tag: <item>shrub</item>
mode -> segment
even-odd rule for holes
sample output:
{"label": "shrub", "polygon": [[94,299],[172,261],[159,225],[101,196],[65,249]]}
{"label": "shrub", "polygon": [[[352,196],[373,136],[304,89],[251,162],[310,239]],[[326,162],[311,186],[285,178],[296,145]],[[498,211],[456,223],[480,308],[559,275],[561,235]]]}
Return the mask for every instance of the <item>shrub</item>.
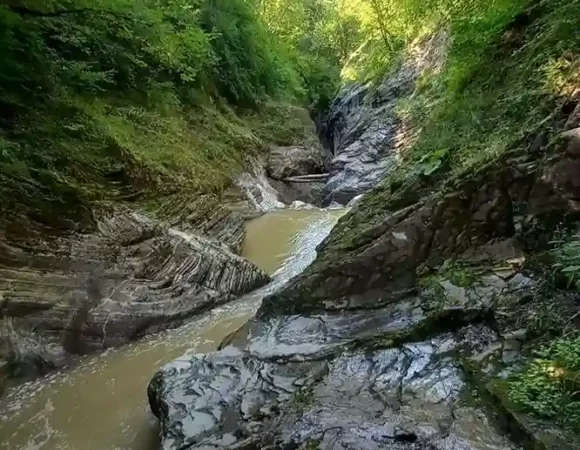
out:
{"label": "shrub", "polygon": [[555,262],[552,267],[558,272],[563,274],[568,282],[568,286],[580,289],[580,234],[575,233],[570,235],[565,236],[558,240],[552,243],[555,244],[555,248],[550,252]]}
{"label": "shrub", "polygon": [[540,417],[553,420],[575,431],[580,434],[580,337],[573,338],[563,338],[556,340],[536,353],[535,358],[527,368],[508,383],[508,393],[510,400],[524,411],[531,413]]}

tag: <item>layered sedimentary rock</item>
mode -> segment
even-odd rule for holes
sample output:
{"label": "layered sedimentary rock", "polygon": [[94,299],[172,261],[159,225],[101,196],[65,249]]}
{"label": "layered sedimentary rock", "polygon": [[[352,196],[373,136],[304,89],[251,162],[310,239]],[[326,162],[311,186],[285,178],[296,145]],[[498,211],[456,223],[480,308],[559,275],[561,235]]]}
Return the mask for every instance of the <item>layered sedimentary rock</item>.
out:
{"label": "layered sedimentary rock", "polygon": [[[0,259],[0,278],[1,312],[4,317],[14,318],[17,324],[33,330],[53,342],[61,342],[68,352],[81,352],[100,349],[124,343],[153,331],[176,325],[182,321],[262,285],[268,281],[268,276],[244,259],[232,253],[227,245],[199,235],[187,233],[127,210],[114,213],[98,221],[98,232],[90,234],[70,234],[16,242],[2,240],[2,255]],[[216,231],[218,237],[217,227],[208,227]]]}
{"label": "layered sedimentary rock", "polygon": [[[578,437],[555,422],[523,414],[510,399],[505,383],[525,366],[528,356],[554,327],[580,328],[575,296],[547,287],[542,275],[529,270],[526,262],[544,251],[554,230],[580,217],[579,130],[571,128],[551,145],[532,145],[525,151],[517,150],[427,196],[422,184],[414,180],[372,193],[348,214],[319,248],[318,260],[277,294],[266,298],[256,319],[229,343],[236,343],[212,355],[188,355],[161,369],[149,387],[150,404],[161,422],[162,449],[229,448],[499,450],[520,448],[579,449]],[[550,317],[557,325],[540,323]]]}
{"label": "layered sedimentary rock", "polygon": [[[562,137],[568,141],[555,151],[545,153],[511,154],[481,170],[477,175],[460,181],[446,191],[424,196],[418,191],[420,183],[407,183],[394,192],[377,191],[348,214],[333,233],[320,247],[318,260],[299,277],[290,282],[284,291],[265,300],[262,313],[292,313],[306,310],[357,308],[391,301],[401,293],[414,287],[421,270],[436,267],[449,258],[458,258],[468,262],[496,261],[520,255],[531,239],[542,239],[535,232],[565,219],[570,220],[579,212],[580,190],[576,175],[580,162],[576,148],[578,140],[575,132],[566,132]],[[379,213],[370,213],[373,207]]]}
{"label": "layered sedimentary rock", "polygon": [[155,377],[149,387],[151,408],[161,421],[162,449],[167,450],[190,448],[226,448],[413,449],[467,450],[512,449],[516,448],[488,422],[483,408],[464,400],[467,387],[461,361],[465,358],[478,358],[494,345],[502,350],[502,337],[483,323],[490,299],[517,286],[490,276],[489,282],[468,293],[475,302],[458,306],[449,298],[437,313],[433,314],[423,296],[410,296],[397,304],[369,311],[284,316],[255,321],[249,328],[249,338],[244,348],[228,347],[213,355],[186,356],[164,367]]}
{"label": "layered sedimentary rock", "polygon": [[303,146],[283,147],[275,147],[271,149],[266,168],[269,176],[276,180],[284,180],[291,177],[311,174],[324,173],[325,156],[321,145],[308,147]]}

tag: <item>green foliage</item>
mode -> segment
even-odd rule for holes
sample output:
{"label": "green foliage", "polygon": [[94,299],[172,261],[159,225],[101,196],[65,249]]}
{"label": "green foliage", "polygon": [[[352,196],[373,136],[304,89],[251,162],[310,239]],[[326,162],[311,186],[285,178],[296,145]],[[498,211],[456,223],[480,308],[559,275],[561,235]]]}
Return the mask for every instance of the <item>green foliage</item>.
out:
{"label": "green foliage", "polygon": [[[277,39],[260,18],[252,0],[147,0],[140,2],[125,0],[14,0],[0,7],[0,142],[0,215],[21,211],[41,217],[68,214],[88,201],[112,198],[134,198],[147,190],[163,194],[181,189],[217,193],[229,184],[234,171],[240,170],[246,159],[285,133],[298,142],[306,133],[291,120],[282,121],[290,115],[288,107],[269,108],[270,101],[304,101],[325,83],[332,84],[330,72],[316,64],[307,64],[308,58],[289,52],[284,43]],[[271,137],[263,130],[270,125],[276,126]],[[321,89],[327,97],[334,87]]]}
{"label": "green foliage", "polygon": [[204,0],[201,16],[201,28],[212,37],[212,45],[216,60],[212,75],[217,82],[217,89],[222,95],[233,103],[244,106],[255,106],[256,101],[267,96],[276,96],[297,81],[292,78],[291,70],[287,66],[287,61],[281,61],[278,55],[282,47],[273,44],[268,30],[258,18],[255,10],[249,2],[226,0]]}
{"label": "green foliage", "polygon": [[447,260],[438,270],[439,275],[444,279],[446,279],[456,286],[466,288],[475,284],[481,274],[481,267],[479,270],[467,264],[460,262],[451,260]]}
{"label": "green foliage", "polygon": [[580,234],[574,233],[569,235],[565,235],[560,239],[552,243],[556,247],[550,252],[555,262],[552,266],[556,271],[564,275],[568,283],[569,287],[573,286],[577,289],[580,289]]}
{"label": "green foliage", "polygon": [[429,152],[422,156],[419,160],[414,169],[424,176],[429,176],[435,173],[441,168],[448,153],[448,149],[441,149],[435,151]]}
{"label": "green foliage", "polygon": [[522,372],[509,382],[508,387],[509,399],[524,411],[535,414],[540,417],[553,420],[580,433],[580,337],[559,339],[536,353],[536,359]]}
{"label": "green foliage", "polygon": [[575,31],[580,25],[580,2],[557,0],[531,7],[525,0],[498,0],[484,3],[476,2],[469,8],[460,10],[460,14],[449,19],[450,31],[453,39],[444,72],[439,76],[430,76],[409,108],[414,121],[425,126],[410,156],[417,162],[426,155],[443,149],[447,149],[450,168],[456,175],[473,171],[548,127],[550,117],[560,101],[568,95],[578,78],[578,49],[580,39]]}
{"label": "green foliage", "polygon": [[318,450],[320,447],[320,440],[311,439],[301,446],[301,449],[303,450]]}
{"label": "green foliage", "polygon": [[485,268],[475,267],[463,262],[452,260],[447,260],[433,273],[422,277],[420,283],[423,287],[431,288],[443,281],[448,281],[457,287],[466,288],[473,286],[479,279]]}
{"label": "green foliage", "polygon": [[442,56],[444,64],[439,72],[424,72],[413,95],[399,106],[399,114],[402,121],[420,131],[409,149],[402,154],[403,161],[387,178],[384,183],[367,195],[357,207],[356,213],[345,216],[327,242],[326,263],[330,264],[337,255],[332,252],[364,248],[373,238],[373,229],[387,214],[418,201],[435,190],[442,192],[449,186],[456,190],[455,182],[473,177],[484,167],[489,167],[508,151],[518,149],[524,153],[539,133],[546,132],[549,139],[553,132],[554,114],[579,84],[580,12],[580,1],[551,0],[532,7],[525,0],[463,1],[433,0],[425,4],[424,23],[427,29],[440,28],[449,34],[450,48]]}
{"label": "green foliage", "polygon": [[336,93],[340,79],[340,65],[354,49],[355,36],[358,31],[358,25],[340,14],[338,7],[339,0],[256,0],[258,12],[269,28],[280,39],[279,54],[286,54],[299,74],[304,90],[302,94],[309,103],[319,110],[324,110]]}
{"label": "green foliage", "polygon": [[314,400],[312,390],[308,388],[307,389],[297,390],[294,394],[292,398],[292,402],[296,410],[303,412],[309,408],[312,404]]}

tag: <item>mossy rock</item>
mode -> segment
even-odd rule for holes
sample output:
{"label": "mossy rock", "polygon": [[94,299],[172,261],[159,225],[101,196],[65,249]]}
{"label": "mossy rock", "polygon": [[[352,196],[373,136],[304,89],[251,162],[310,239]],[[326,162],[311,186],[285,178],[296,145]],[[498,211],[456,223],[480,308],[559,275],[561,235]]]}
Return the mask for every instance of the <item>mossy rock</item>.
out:
{"label": "mossy rock", "polygon": [[0,359],[0,398],[1,398],[8,386],[9,370],[9,366],[8,362],[2,359]]}

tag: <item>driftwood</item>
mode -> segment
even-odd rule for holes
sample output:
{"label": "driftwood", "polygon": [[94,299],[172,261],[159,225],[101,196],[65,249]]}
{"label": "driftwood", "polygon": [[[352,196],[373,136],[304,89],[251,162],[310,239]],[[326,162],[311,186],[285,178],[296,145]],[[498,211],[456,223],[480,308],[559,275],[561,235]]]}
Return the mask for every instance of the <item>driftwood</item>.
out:
{"label": "driftwood", "polygon": [[323,174],[314,174],[299,176],[289,177],[282,180],[286,182],[301,183],[316,182],[321,182],[325,181],[330,175],[328,172]]}

